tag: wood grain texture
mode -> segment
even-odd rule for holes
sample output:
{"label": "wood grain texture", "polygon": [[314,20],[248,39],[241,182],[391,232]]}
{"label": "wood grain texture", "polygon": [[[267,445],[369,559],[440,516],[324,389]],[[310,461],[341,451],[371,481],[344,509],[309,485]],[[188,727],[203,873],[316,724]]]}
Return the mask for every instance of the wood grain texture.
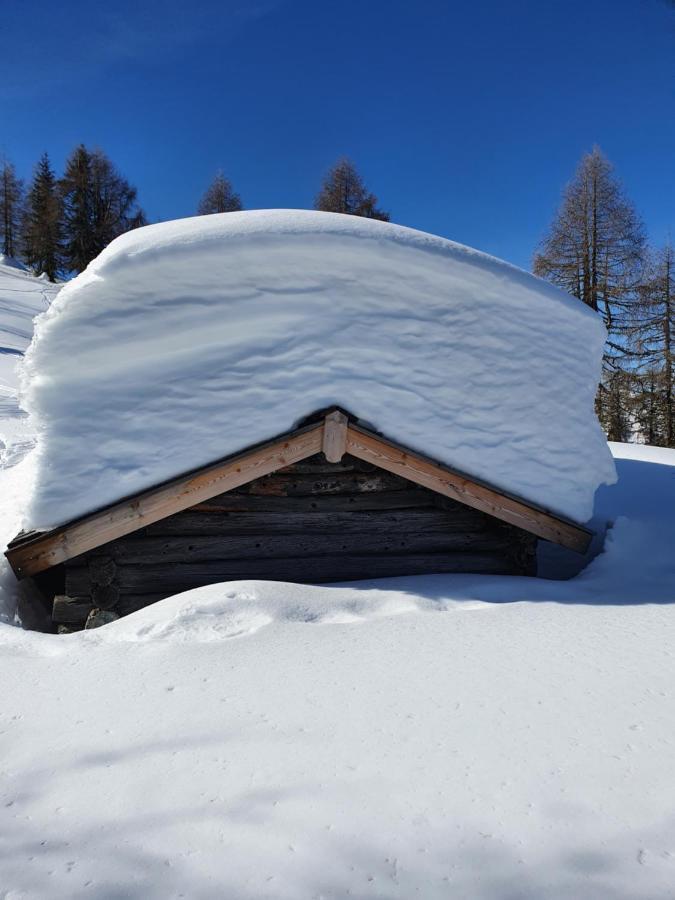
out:
{"label": "wood grain texture", "polygon": [[377,529],[387,533],[399,533],[444,531],[448,532],[479,531],[485,529],[485,523],[475,515],[450,515],[447,511],[431,506],[425,508],[363,510],[346,508],[337,511],[317,509],[286,512],[279,510],[266,512],[262,509],[252,513],[243,511],[207,513],[189,510],[153,524],[143,531],[149,535],[220,535],[224,537],[236,535],[267,534],[300,534],[308,531],[333,534],[367,533]]}
{"label": "wood grain texture", "polygon": [[322,446],[323,452],[327,461],[331,463],[339,463],[346,452],[347,433],[348,419],[346,415],[340,411],[336,410],[327,415],[324,420]]}
{"label": "wood grain texture", "polygon": [[[438,505],[439,496],[423,489],[417,485],[410,485],[408,490],[383,490],[379,491],[312,494],[306,496],[274,494],[275,495],[242,494],[231,492],[196,505],[183,514],[202,513],[208,516],[219,513],[245,512],[254,515],[258,513],[287,513],[291,515],[310,511],[319,512],[361,511],[374,512],[390,510],[431,508]],[[471,513],[475,511],[460,504],[455,504]]]}
{"label": "wood grain texture", "polygon": [[[451,554],[460,551],[498,551],[507,553],[514,540],[505,532],[488,532],[468,533],[462,530],[455,532],[421,530],[406,532],[395,529],[381,530],[374,521],[372,530],[324,532],[309,528],[296,533],[274,534],[268,533],[224,535],[129,536],[107,545],[106,549],[114,558],[120,575],[122,565],[158,564],[186,561],[195,562],[224,559],[248,560],[296,557],[360,555],[373,554],[377,555],[426,552]],[[96,588],[100,594],[105,588],[97,584]]]}
{"label": "wood grain texture", "polygon": [[[139,595],[145,592],[167,596],[197,587],[234,580],[270,580],[312,584],[431,573],[464,572],[494,574],[514,574],[518,572],[514,561],[490,553],[436,554],[397,554],[354,556],[300,557],[283,559],[221,560],[195,563],[191,562],[125,566],[119,570],[120,602],[128,595]],[[85,592],[88,587],[88,570],[76,567],[69,575],[68,590]]]}

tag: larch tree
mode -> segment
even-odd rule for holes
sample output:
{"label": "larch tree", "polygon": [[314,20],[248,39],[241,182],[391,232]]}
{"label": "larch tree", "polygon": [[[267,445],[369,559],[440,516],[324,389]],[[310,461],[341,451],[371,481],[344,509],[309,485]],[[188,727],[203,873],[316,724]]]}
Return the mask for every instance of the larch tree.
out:
{"label": "larch tree", "polygon": [[66,164],[65,172],[60,184],[63,207],[65,258],[67,267],[76,272],[82,271],[114,238],[127,231],[146,224],[145,216],[137,203],[137,190],[118,171],[102,150],[89,151],[84,145],[79,145],[71,155]]}
{"label": "larch tree", "polygon": [[17,176],[13,164],[4,159],[0,164],[0,235],[2,252],[5,256],[13,258],[17,256],[19,251],[19,235],[22,212],[23,188],[22,182]]}
{"label": "larch tree", "polygon": [[147,224],[145,216],[137,203],[137,189],[123,177],[103,151],[96,149],[91,153],[92,167],[92,221],[96,256],[112,241],[121,234]]}
{"label": "larch tree", "polygon": [[26,200],[22,225],[23,258],[36,274],[45,273],[51,281],[55,281],[61,267],[62,242],[61,227],[61,204],[56,177],[52,169],[48,155],[44,153],[36,166],[33,178]]}
{"label": "larch tree", "polygon": [[204,215],[236,211],[243,209],[240,197],[234,190],[230,181],[219,171],[211,184],[200,200],[198,207],[198,215]]}
{"label": "larch tree", "polygon": [[637,419],[646,440],[652,444],[675,447],[675,250],[670,243],[649,255],[640,291],[640,298],[636,311],[632,346],[635,362],[636,397],[638,410]]}
{"label": "larch tree", "polygon": [[341,158],[326,175],[320,192],[315,199],[314,208],[321,211],[340,213],[388,221],[390,215],[377,207],[377,197],[366,189],[362,179],[351,160],[347,158]]}
{"label": "larch tree", "polygon": [[[612,166],[599,149],[595,148],[583,157],[573,179],[565,189],[561,206],[534,259],[534,272],[563,288],[602,315],[608,330],[604,357],[603,378],[598,395],[597,409],[602,423],[611,439],[621,439],[618,435],[624,433],[624,419],[616,413],[624,395],[625,375],[631,368],[628,346],[633,307],[637,299],[645,242],[642,223],[614,175]],[[612,378],[617,371],[622,377]]]}

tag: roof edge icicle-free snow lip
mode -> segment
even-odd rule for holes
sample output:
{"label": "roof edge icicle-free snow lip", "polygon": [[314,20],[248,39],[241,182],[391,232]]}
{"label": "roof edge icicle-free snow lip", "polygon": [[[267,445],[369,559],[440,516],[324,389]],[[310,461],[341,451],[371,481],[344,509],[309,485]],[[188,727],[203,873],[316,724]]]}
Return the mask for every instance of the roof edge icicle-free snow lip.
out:
{"label": "roof edge icicle-free snow lip", "polygon": [[600,319],[574,299],[513,266],[443,239],[391,224],[326,213],[278,210],[229,213],[149,226],[119,237],[76,279],[65,287],[38,323],[23,375],[23,402],[39,428],[38,472],[26,527],[48,529],[273,436],[318,408],[339,405],[412,449],[578,522],[589,519],[596,486],[614,480],[614,467],[592,408],[605,334]]}

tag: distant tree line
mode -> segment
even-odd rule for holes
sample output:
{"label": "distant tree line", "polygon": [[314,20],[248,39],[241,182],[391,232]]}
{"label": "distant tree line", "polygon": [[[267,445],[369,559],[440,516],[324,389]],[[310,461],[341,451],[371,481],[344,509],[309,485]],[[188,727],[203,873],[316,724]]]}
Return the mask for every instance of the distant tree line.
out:
{"label": "distant tree line", "polygon": [[30,185],[25,189],[11,162],[6,160],[0,163],[0,250],[4,255],[21,260],[37,274],[45,273],[50,280],[80,272],[117,236],[130,229],[146,224],[145,214],[138,205],[136,189],[123,177],[103,151],[79,145],[70,156],[60,179],[54,172],[48,154],[44,154],[36,165]]}
{"label": "distant tree line", "polygon": [[657,446],[675,447],[675,252],[671,243],[655,248],[648,246],[643,223],[615,175],[612,166],[598,147],[583,157],[572,180],[565,189],[560,207],[534,258],[533,272],[560,286],[602,316],[608,332],[603,361],[602,377],[596,401],[596,411],[609,439],[617,441],[641,440]]}
{"label": "distant tree line", "polygon": [[[71,154],[60,178],[54,171],[46,152],[37,163],[30,184],[26,187],[18,176],[12,163],[6,160],[0,162],[0,253],[23,262],[36,274],[45,274],[51,281],[79,273],[116,237],[129,230],[147,224],[145,214],[138,204],[136,189],[120,173],[103,151],[79,145]],[[351,160],[342,157],[327,174],[315,202],[315,209],[386,220],[389,214],[379,209],[375,195],[368,191]],[[204,215],[243,210],[242,200],[222,172],[218,172],[198,204],[197,214]]]}
{"label": "distant tree line", "polygon": [[[675,250],[670,242],[659,248],[648,247],[643,223],[615,175],[611,164],[597,147],[583,157],[573,178],[564,191],[561,205],[535,255],[533,265],[534,273],[555,283],[603,317],[608,333],[595,409],[610,440],[622,441],[640,439],[654,445],[675,446]],[[147,223],[135,190],[102,151],[80,145],[70,154],[61,177],[56,176],[46,152],[39,161],[26,189],[9,161],[0,162],[0,253],[23,261],[37,274],[45,274],[51,280],[81,272],[116,236]],[[314,209],[389,221],[389,214],[379,208],[377,197],[367,189],[353,162],[343,157],[327,172],[314,203]],[[199,202],[196,210],[199,216],[243,210],[242,199],[222,172],[218,172]]]}

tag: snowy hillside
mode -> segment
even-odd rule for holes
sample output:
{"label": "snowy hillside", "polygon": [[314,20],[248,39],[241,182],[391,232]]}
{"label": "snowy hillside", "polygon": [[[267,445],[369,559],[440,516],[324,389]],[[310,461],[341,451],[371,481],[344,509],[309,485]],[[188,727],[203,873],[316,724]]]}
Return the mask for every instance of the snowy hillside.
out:
{"label": "snowy hillside", "polygon": [[19,409],[17,396],[18,382],[17,363],[26,351],[33,334],[33,319],[48,308],[61,287],[42,278],[34,278],[19,264],[0,255],[0,420],[14,420],[11,425],[6,421],[0,427],[0,460],[4,454],[19,451],[9,449],[8,444],[26,445],[28,438],[21,437],[22,425],[16,420],[24,415]]}
{"label": "snowy hillside", "polygon": [[[615,444],[619,482],[598,492],[596,515],[615,522],[607,551],[570,582],[482,576],[417,577],[370,584],[317,588],[255,582],[215,586],[171,599],[101,629],[58,638],[1,625],[0,812],[4,820],[0,880],[5,896],[29,898],[255,898],[402,898],[494,900],[667,900],[675,880],[673,754],[675,750],[675,522],[675,452]],[[32,456],[0,474],[1,521],[8,536]]]}

